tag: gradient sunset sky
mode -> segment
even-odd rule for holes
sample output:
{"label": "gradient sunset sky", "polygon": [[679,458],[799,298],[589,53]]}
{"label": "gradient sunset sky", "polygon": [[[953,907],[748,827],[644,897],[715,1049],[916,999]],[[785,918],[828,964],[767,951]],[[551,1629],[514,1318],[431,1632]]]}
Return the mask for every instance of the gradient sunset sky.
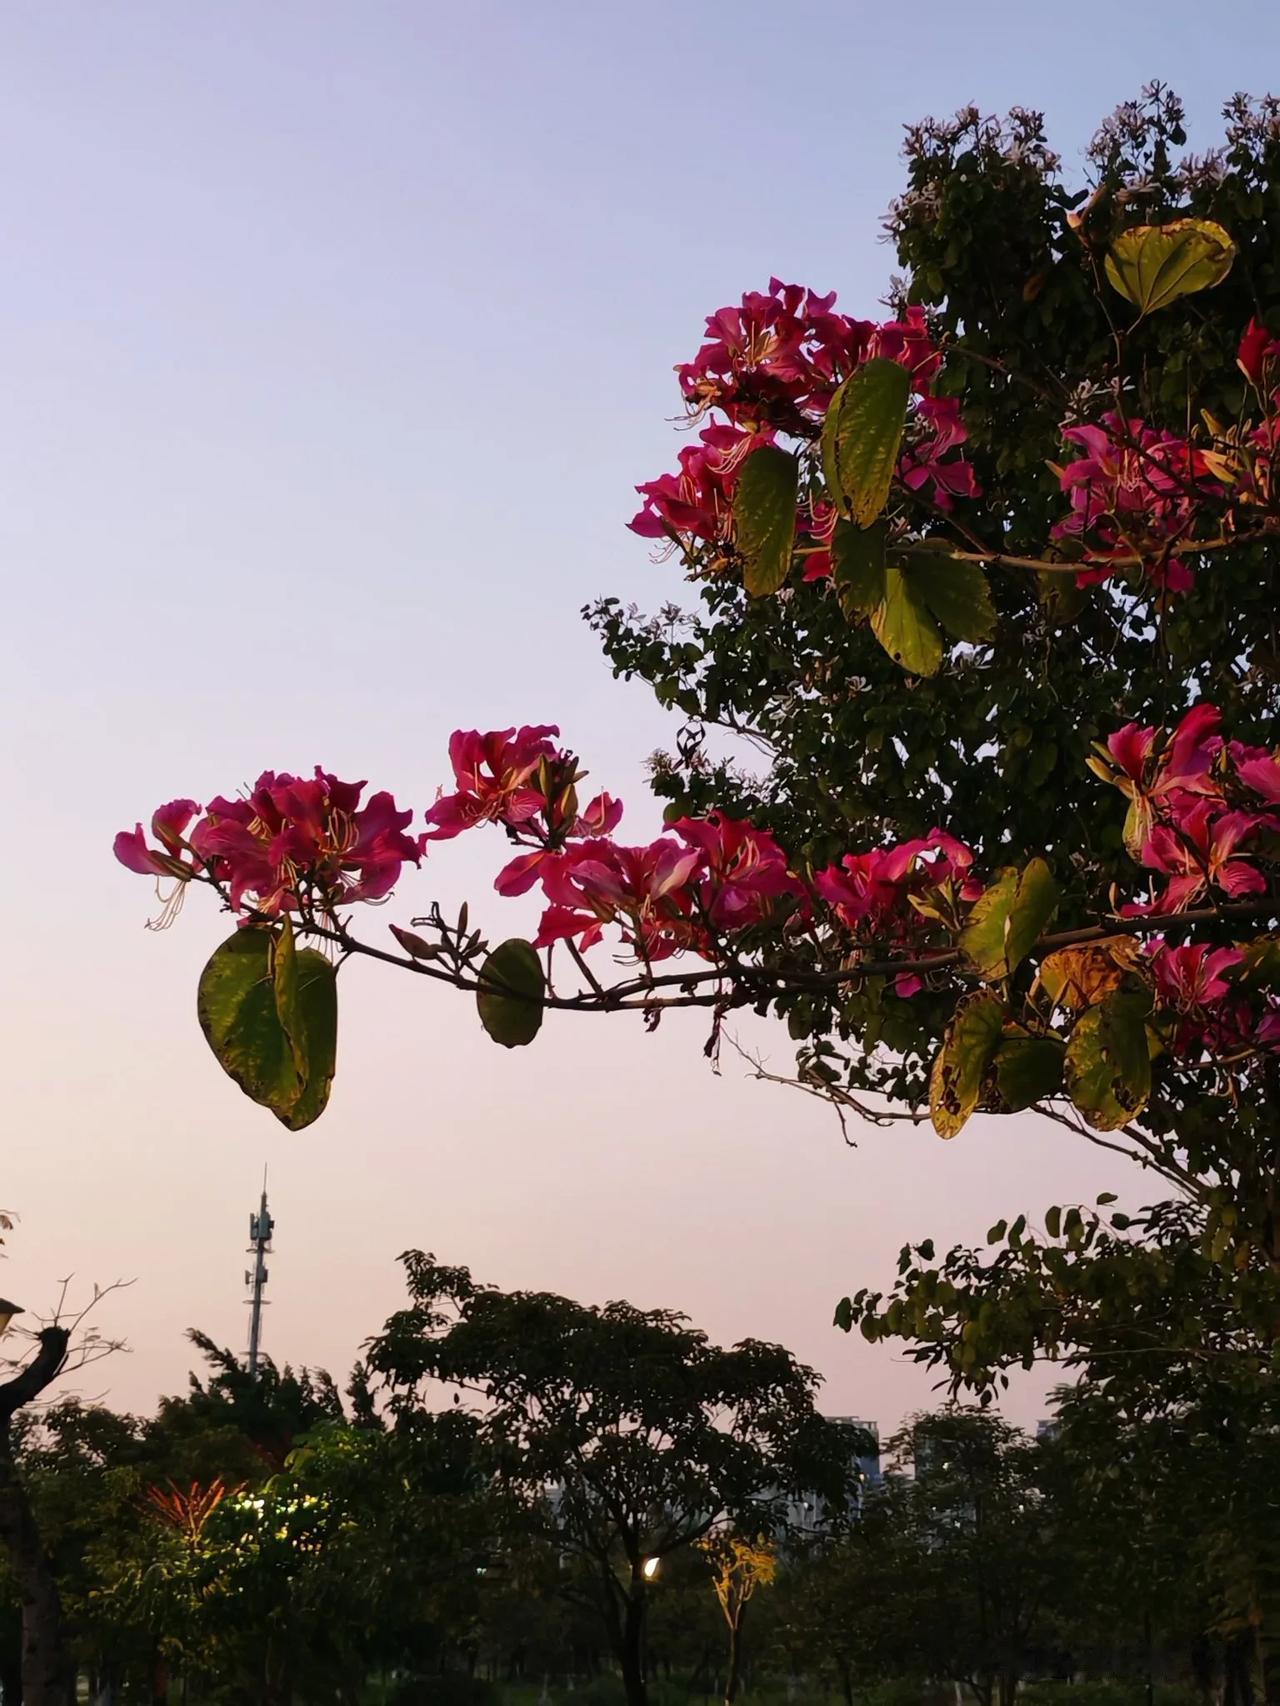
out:
{"label": "gradient sunset sky", "polygon": [[[682,1308],[717,1338],[776,1337],[829,1375],[824,1407],[891,1423],[929,1397],[930,1376],[829,1327],[833,1303],[851,1287],[886,1282],[905,1238],[978,1239],[997,1217],[1115,1189],[1140,1202],[1143,1185],[1123,1165],[1040,1121],[977,1121],[950,1145],[925,1132],[863,1131],[853,1151],[821,1106],[702,1061],[703,1018],[667,1019],[653,1038],[624,1016],[550,1019],[533,1050],[501,1052],[482,1035],[469,1000],[363,964],[343,970],[339,1075],[326,1117],[292,1136],[221,1076],[195,1025],[194,981],[228,924],[197,894],[173,930],[149,935],[152,893],[111,859],[111,836],[174,795],[230,793],[265,769],[333,768],[425,809],[446,774],[452,728],[557,721],[600,785],[624,796],[636,840],[657,828],[641,763],[672,731],[642,688],[615,684],[576,611],[607,591],[652,608],[682,587],[625,528],[637,483],[674,463],[675,363],[696,349],[704,315],[775,275],[838,293],[846,311],[871,317],[893,266],[880,218],[901,183],[901,126],[964,103],[1044,107],[1070,173],[1100,118],[1154,76],[1182,91],[1198,150],[1216,140],[1222,100],[1280,70],[1280,11],[1271,0],[1241,0],[1228,12],[1194,3],[755,4],[494,4],[11,0],[0,12],[0,122],[8,203],[0,227],[5,724],[4,1205],[21,1213],[0,1288],[34,1311],[53,1301],[59,1278],[136,1281],[102,1312],[132,1352],[92,1371],[81,1390],[139,1410],[186,1381],[188,1325],[243,1346],[242,1244],[265,1160],[279,1227],[265,1343],[275,1358],[345,1370],[402,1295],[395,1255],[416,1244],[498,1283]],[[495,833],[440,847],[365,930],[465,896],[494,940],[528,924],[532,910],[490,892],[505,843]],[[791,1056],[781,1028],[750,1032],[781,1071]],[[1012,1396],[1015,1419],[1042,1413],[1039,1375]]]}

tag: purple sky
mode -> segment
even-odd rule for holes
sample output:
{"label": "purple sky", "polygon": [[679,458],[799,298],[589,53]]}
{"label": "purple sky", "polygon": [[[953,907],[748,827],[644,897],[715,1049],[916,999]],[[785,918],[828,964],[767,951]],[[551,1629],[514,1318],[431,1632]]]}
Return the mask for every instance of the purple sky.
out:
{"label": "purple sky", "polygon": [[[174,795],[230,792],[266,767],[326,766],[429,804],[452,727],[558,720],[601,784],[624,796],[637,838],[657,822],[640,780],[641,761],[669,732],[643,690],[614,684],[575,612],[605,591],[652,606],[680,588],[625,529],[634,486],[673,462],[674,364],[696,348],[703,315],[776,274],[839,293],[847,311],[873,315],[891,265],[879,218],[900,183],[901,124],[965,102],[1043,106],[1069,166],[1104,113],[1156,74],[1182,90],[1204,147],[1222,99],[1280,61],[1280,15],[1267,0],[1240,0],[1224,30],[1201,7],[1077,2],[1066,10],[984,0],[898,8],[825,0],[796,15],[746,0],[631,6],[220,0],[217,6],[16,1],[0,21],[0,135],[6,160],[0,554],[6,568],[3,773],[9,884],[3,1016],[8,1163],[0,1200],[21,1212],[3,1288],[33,1309],[52,1301],[59,1276],[137,1281],[102,1317],[133,1353],[95,1370],[89,1390],[139,1409],[185,1380],[187,1325],[242,1345],[241,1244],[265,1159],[279,1228],[265,1344],[276,1357],[344,1369],[401,1296],[395,1254],[418,1244],[500,1283],[680,1307],[718,1338],[777,1337],[829,1374],[826,1406],[892,1422],[929,1395],[929,1377],[828,1327],[833,1302],[852,1286],[887,1281],[902,1240],[979,1238],[997,1216],[1141,1183],[1054,1127],[979,1121],[949,1145],[926,1133],[866,1131],[853,1153],[816,1103],[704,1066],[697,1018],[646,1037],[624,1017],[550,1020],[535,1049],[509,1055],[486,1042],[468,1000],[359,965],[345,970],[339,1074],[329,1113],[311,1131],[291,1136],[221,1077],[194,1022],[194,980],[227,925],[199,896],[166,936],[144,932],[152,895],[110,859],[111,834]],[[492,935],[520,928],[529,914],[487,892],[504,843],[480,836],[438,851],[369,928],[466,895]],[[1020,1420],[1040,1413],[1038,1379],[1009,1406]],[[760,1030],[776,1068],[790,1059],[781,1030]]]}

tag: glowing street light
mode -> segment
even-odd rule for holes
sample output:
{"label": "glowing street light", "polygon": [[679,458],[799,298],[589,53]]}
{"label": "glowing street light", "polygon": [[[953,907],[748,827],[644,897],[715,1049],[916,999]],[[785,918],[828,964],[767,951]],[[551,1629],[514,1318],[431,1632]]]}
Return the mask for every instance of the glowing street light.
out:
{"label": "glowing street light", "polygon": [[642,1575],[646,1581],[652,1581],[658,1574],[660,1559],[653,1555],[642,1562]]}

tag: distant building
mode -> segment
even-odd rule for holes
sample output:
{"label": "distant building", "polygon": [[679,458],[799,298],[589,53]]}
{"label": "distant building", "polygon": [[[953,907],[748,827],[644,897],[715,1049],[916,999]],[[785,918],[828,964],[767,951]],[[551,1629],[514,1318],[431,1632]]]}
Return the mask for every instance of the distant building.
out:
{"label": "distant building", "polygon": [[[833,1425],[855,1430],[865,1437],[865,1447],[858,1453],[859,1487],[850,1503],[854,1511],[860,1510],[866,1490],[876,1486],[882,1479],[879,1430],[878,1423],[851,1416],[832,1416],[825,1419]],[[822,1533],[828,1524],[821,1500],[814,1494],[801,1494],[787,1503],[787,1523],[794,1533],[807,1536]]]}

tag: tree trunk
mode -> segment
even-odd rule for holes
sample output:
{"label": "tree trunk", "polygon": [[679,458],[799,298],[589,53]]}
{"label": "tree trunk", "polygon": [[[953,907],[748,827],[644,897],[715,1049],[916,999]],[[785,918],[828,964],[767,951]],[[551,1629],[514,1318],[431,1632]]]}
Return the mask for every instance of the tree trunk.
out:
{"label": "tree trunk", "polygon": [[728,1658],[724,1697],[725,1706],[735,1706],[740,1686],[741,1658],[741,1630],[745,1609],[745,1604],[738,1608],[736,1617],[728,1619],[729,1633]]}
{"label": "tree trunk", "polygon": [[620,1656],[623,1683],[627,1706],[647,1706],[647,1685],[645,1671],[644,1632],[646,1604],[643,1581],[636,1581],[625,1603]]}
{"label": "tree trunk", "polygon": [[1257,1627],[1256,1640],[1259,1678],[1264,1706],[1280,1706],[1280,1642],[1271,1633],[1265,1620]]}
{"label": "tree trunk", "polygon": [[1252,1641],[1248,1635],[1234,1635],[1227,1643],[1224,1661],[1225,1678],[1224,1697],[1224,1706],[1254,1706],[1254,1694],[1252,1672]]}
{"label": "tree trunk", "polygon": [[60,1597],[52,1566],[44,1548],[32,1508],[13,1457],[9,1417],[0,1420],[0,1545],[5,1551],[18,1586],[22,1617],[21,1706],[67,1706],[72,1699],[74,1674],[67,1648]]}

